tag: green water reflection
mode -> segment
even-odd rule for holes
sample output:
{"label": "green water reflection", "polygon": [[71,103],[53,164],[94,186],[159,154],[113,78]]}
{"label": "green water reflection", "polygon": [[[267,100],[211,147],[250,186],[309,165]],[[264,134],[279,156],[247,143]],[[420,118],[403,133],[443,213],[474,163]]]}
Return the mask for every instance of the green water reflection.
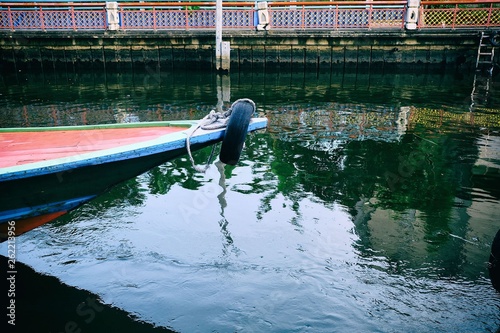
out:
{"label": "green water reflection", "polygon": [[[259,114],[269,118],[268,130],[249,136],[240,165],[213,172],[215,181],[195,172],[186,158],[173,160],[119,186],[85,206],[26,237],[27,248],[42,240],[57,248],[57,240],[47,240],[44,231],[67,245],[76,240],[78,244],[61,252],[70,254],[99,240],[79,228],[117,236],[120,242],[133,242],[110,230],[117,228],[139,228],[138,220],[151,227],[152,234],[163,230],[149,221],[161,207],[157,202],[163,198],[174,199],[214,192],[224,257],[232,254],[250,267],[267,267],[265,262],[246,257],[228,216],[230,202],[245,206],[244,200],[258,200],[258,208],[249,219],[265,234],[279,233],[271,221],[284,219],[299,235],[285,255],[298,260],[297,264],[322,270],[315,278],[328,280],[324,274],[335,268],[335,254],[317,267],[313,263],[325,253],[307,257],[306,246],[294,244],[316,224],[334,224],[337,216],[324,215],[311,222],[310,206],[347,213],[352,225],[352,244],[348,258],[338,260],[358,267],[359,275],[384,273],[392,279],[401,279],[401,299],[415,293],[407,315],[419,320],[418,311],[436,312],[429,322],[407,323],[404,309],[389,320],[375,314],[358,326],[346,319],[323,318],[333,329],[345,326],[363,331],[373,326],[383,332],[396,331],[394,324],[400,324],[409,331],[495,331],[500,325],[500,300],[489,284],[486,265],[492,240],[499,227],[500,181],[500,104],[498,78],[479,77],[474,74],[334,73],[236,73],[223,79],[211,73],[165,73],[88,74],[74,76],[66,74],[22,75],[2,79],[1,93],[5,97],[0,103],[0,126],[39,126],[201,118],[218,103],[217,95],[227,107],[230,100],[248,96],[256,102]],[[441,294],[462,303],[454,310],[426,305],[429,299],[437,305]],[[195,328],[195,324],[177,324],[152,315],[145,319],[175,329]],[[278,325],[288,317],[277,312],[264,318],[274,324],[270,330],[280,331],[287,325]],[[439,311],[463,312],[470,322],[462,326]],[[180,213],[168,212],[170,221],[196,217],[190,207]],[[119,245],[125,259],[136,260],[133,248]],[[195,153],[195,159],[201,164],[209,158],[208,148]],[[54,269],[29,256],[35,266],[54,275]],[[197,269],[204,269],[203,252],[198,259],[191,256],[182,259],[195,261]],[[224,330],[225,326],[200,319],[200,324]],[[332,283],[319,283],[319,290],[330,290]],[[271,293],[274,287],[258,281],[258,285]],[[264,327],[248,322],[246,328],[250,331]],[[195,243],[198,239],[192,232],[185,241]],[[369,289],[366,284],[357,285],[360,294]],[[216,309],[230,312],[228,306],[217,304]],[[216,282],[209,280],[207,288],[215,288]],[[135,304],[122,305],[132,312]],[[317,296],[313,287],[305,293]],[[227,322],[241,318],[228,315]],[[341,314],[347,317],[354,307]],[[305,322],[313,319],[302,313]],[[380,288],[394,287],[388,282]],[[444,283],[435,287],[430,281]],[[326,331],[325,327],[318,325],[318,331]],[[79,281],[66,276],[73,284]]]}

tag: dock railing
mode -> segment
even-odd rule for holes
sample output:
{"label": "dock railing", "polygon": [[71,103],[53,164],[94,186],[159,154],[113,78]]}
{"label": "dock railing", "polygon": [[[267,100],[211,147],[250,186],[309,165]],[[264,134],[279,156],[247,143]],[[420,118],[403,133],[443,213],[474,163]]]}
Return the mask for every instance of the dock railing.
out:
{"label": "dock railing", "polygon": [[[154,2],[150,1],[118,2],[87,1],[83,2],[51,1],[37,2],[0,2],[0,30],[39,30],[43,31],[56,30],[175,30],[215,29],[215,1],[172,1]],[[384,29],[406,29],[408,4],[416,0],[375,1],[277,1],[267,2],[266,16],[269,21],[265,29],[294,30]],[[420,30],[431,29],[493,29],[500,26],[500,0],[417,1],[418,5],[416,28]],[[259,23],[259,9],[256,2],[242,1],[223,2],[223,29],[255,30]]]}

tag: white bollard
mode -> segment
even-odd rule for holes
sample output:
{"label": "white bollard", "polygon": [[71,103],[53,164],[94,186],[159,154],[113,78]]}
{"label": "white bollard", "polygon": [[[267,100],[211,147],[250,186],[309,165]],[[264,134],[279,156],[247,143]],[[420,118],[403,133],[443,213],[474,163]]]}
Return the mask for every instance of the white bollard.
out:
{"label": "white bollard", "polygon": [[413,30],[417,29],[417,23],[419,18],[419,14],[420,0],[408,0],[407,4],[405,22],[405,28],[408,30]]}
{"label": "white bollard", "polygon": [[108,30],[119,30],[119,17],[118,6],[118,2],[106,2],[107,22],[108,26]]}
{"label": "white bollard", "polygon": [[270,18],[268,10],[268,6],[267,1],[259,1],[261,2],[257,2],[257,10],[258,24],[256,29],[259,30],[269,30]]}

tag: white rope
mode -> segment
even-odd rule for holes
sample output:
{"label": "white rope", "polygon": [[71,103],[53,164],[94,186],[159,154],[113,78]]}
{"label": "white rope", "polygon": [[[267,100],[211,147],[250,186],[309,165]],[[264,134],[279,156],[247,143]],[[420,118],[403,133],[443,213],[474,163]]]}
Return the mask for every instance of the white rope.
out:
{"label": "white rope", "polygon": [[191,146],[190,140],[192,135],[200,128],[204,130],[212,130],[226,127],[230,117],[232,110],[230,107],[227,111],[223,112],[217,112],[213,110],[198,123],[198,124],[188,136],[186,140],[186,146],[190,160],[194,169],[199,172],[204,173],[208,169],[210,162],[210,158],[205,166],[199,166],[195,164],[192,154],[190,146]]}

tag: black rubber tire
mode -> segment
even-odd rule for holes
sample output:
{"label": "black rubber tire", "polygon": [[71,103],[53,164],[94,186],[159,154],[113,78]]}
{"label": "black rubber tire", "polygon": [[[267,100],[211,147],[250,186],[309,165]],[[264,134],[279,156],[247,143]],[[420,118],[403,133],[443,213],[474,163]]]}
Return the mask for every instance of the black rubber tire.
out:
{"label": "black rubber tire", "polygon": [[494,46],[500,46],[500,31],[496,31],[492,33],[490,39],[490,43]]}
{"label": "black rubber tire", "polygon": [[254,102],[248,99],[239,99],[233,103],[231,107],[232,111],[225,133],[222,143],[221,150],[219,156],[220,161],[226,164],[232,165],[236,165],[239,160],[246,137],[250,121],[255,111],[255,106]]}
{"label": "black rubber tire", "polygon": [[489,274],[491,282],[493,286],[496,290],[500,292],[500,229],[496,235],[492,244],[490,257],[489,260]]}

